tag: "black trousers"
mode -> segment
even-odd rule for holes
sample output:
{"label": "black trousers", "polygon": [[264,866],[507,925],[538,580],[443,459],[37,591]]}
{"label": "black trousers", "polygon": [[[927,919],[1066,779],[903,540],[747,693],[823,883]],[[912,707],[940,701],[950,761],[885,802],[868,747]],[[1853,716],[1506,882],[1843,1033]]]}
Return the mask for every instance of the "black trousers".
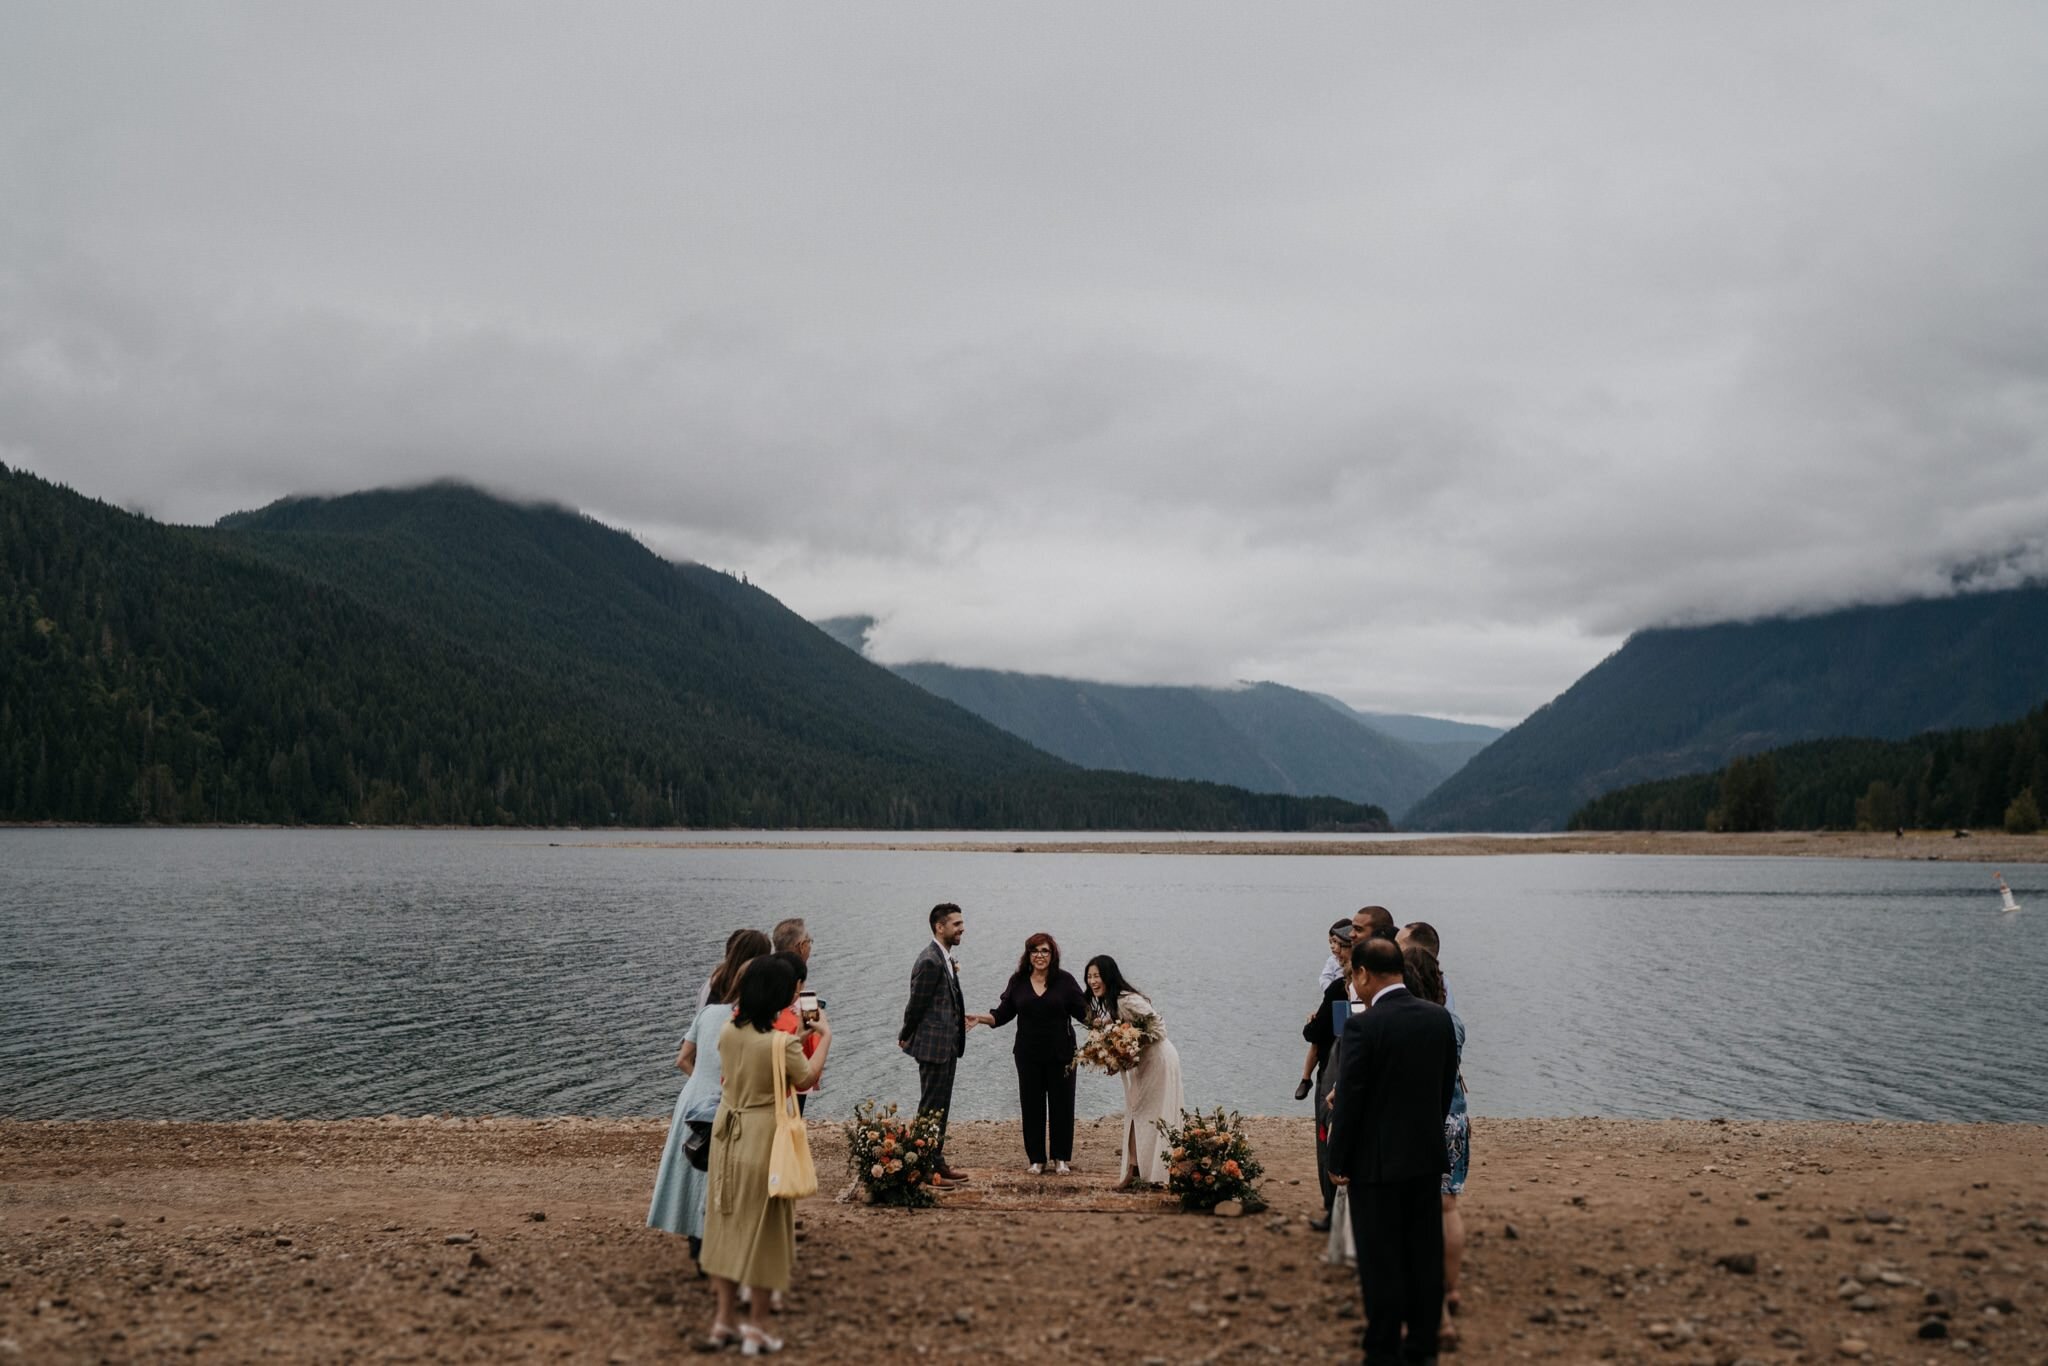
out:
{"label": "black trousers", "polygon": [[938,1112],[940,1123],[940,1141],[942,1154],[948,1114],[957,1068],[957,1059],[941,1063],[918,1061],[920,1087],[918,1110],[920,1114],[931,1111]]}
{"label": "black trousers", "polygon": [[1392,1366],[1396,1363],[1421,1361],[1436,1356],[1443,1298],[1444,1251],[1440,1175],[1434,1174],[1392,1182],[1367,1184],[1354,1182],[1349,1188],[1349,1206],[1356,1245],[1366,1324],[1364,1339],[1366,1366]]}
{"label": "black trousers", "polygon": [[1072,1158],[1076,1087],[1076,1077],[1066,1071],[1068,1059],[1055,1059],[1019,1053],[1014,1056],[1018,1074],[1024,1144],[1029,1162],[1042,1165],[1049,1161],[1068,1161]]}
{"label": "black trousers", "polygon": [[1315,1073],[1313,1099],[1313,1107],[1315,1122],[1315,1151],[1318,1181],[1323,1201],[1323,1208],[1326,1218],[1330,1213],[1334,1204],[1335,1187],[1329,1177],[1328,1169],[1327,1132],[1330,1116],[1326,1099],[1327,1093],[1325,1077],[1326,1066],[1319,1064]]}

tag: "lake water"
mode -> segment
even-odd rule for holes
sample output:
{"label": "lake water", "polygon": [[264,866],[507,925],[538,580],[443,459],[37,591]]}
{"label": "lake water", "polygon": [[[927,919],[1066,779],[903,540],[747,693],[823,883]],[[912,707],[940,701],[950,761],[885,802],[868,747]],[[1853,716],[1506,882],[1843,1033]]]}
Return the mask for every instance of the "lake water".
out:
{"label": "lake water", "polygon": [[[1190,1104],[1306,1115],[1292,1097],[1329,922],[1370,901],[1440,928],[1444,963],[1470,1033],[1464,1068],[1477,1114],[2048,1121],[2048,866],[2004,869],[2028,911],[2001,917],[1987,866],[1977,864],[1552,855],[1453,857],[1068,855],[802,848],[833,836],[781,837],[774,849],[626,848],[640,835],[513,832],[12,830],[0,831],[0,1115],[31,1118],[331,1117],[391,1113],[665,1115],[681,1080],[671,1061],[697,991],[732,928],[806,916],[816,941],[812,983],[829,1004],[837,1035],[819,1115],[843,1114],[861,1096],[914,1100],[915,1068],[892,1044],[931,903],[956,900],[968,915],[960,959],[971,1009],[992,1006],[1028,932],[1050,930],[1071,969],[1106,951],[1152,996],[1181,1052]],[[956,1115],[1016,1116],[1009,1034],[975,1030],[962,1065]],[[1082,1115],[1120,1108],[1116,1081],[1083,1077]],[[1028,844],[1047,836],[926,836]]]}

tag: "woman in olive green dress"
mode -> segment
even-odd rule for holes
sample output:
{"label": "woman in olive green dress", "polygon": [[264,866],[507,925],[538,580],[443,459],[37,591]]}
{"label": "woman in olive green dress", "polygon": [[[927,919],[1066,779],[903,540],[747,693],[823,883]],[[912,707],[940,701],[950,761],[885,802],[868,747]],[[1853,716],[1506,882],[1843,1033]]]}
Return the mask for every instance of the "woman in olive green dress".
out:
{"label": "woman in olive green dress", "polygon": [[[819,1037],[813,1057],[804,1057],[802,1036],[775,1031],[775,1018],[794,1001],[797,984],[792,968],[770,955],[750,962],[741,977],[736,1017],[717,1038],[723,1089],[713,1129],[701,1266],[713,1280],[717,1303],[709,1344],[721,1347],[738,1338],[746,1355],[779,1351],[783,1343],[746,1317],[746,1307],[737,1303],[738,1286],[749,1287],[752,1305],[767,1308],[772,1292],[790,1288],[795,1247],[793,1200],[768,1196],[768,1171],[779,1106],[788,1092],[802,1090],[826,1061],[832,1036],[822,1016],[811,1027]],[[786,1090],[779,1095],[774,1082],[775,1052],[783,1054]]]}

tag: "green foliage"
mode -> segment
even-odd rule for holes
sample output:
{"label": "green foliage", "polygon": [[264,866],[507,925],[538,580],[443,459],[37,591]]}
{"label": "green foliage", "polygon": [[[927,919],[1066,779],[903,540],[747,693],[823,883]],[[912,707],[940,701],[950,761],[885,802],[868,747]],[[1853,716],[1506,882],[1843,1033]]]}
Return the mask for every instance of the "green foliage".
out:
{"label": "green foliage", "polygon": [[1383,824],[1383,813],[1332,799],[1306,800],[1076,769],[856,658],[763,593],[717,571],[662,561],[628,536],[561,509],[515,505],[454,485],[278,504],[207,529],[165,527],[0,466],[0,820],[936,828],[1295,829]]}
{"label": "green foliage", "polygon": [[1904,821],[1903,806],[1897,789],[1883,779],[1874,779],[1855,806],[1855,828],[1862,831],[1876,831],[1893,829],[1902,826]]}
{"label": "green foliage", "polygon": [[[2048,588],[2034,587],[1839,612],[1813,617],[1640,632],[1560,696],[1482,752],[1405,815],[1403,825],[1419,829],[1556,829],[1578,808],[1599,795],[1654,780],[1719,769],[1737,757],[1807,741],[1850,736],[1902,741],[1925,732],[1992,726],[2021,717],[2048,697]],[[1837,828],[1853,823],[1853,803],[1873,774],[1860,781],[1826,823]],[[1782,764],[1778,777],[1781,803],[1790,797]],[[1982,817],[1976,823],[1995,824],[2003,806]],[[1805,824],[1787,811],[1781,824]],[[1686,828],[1701,828],[1705,809]]]}
{"label": "green foliage", "polygon": [[1707,815],[1708,830],[1736,832],[1757,832],[1775,829],[1777,822],[1776,774],[1773,759],[1768,754],[1733,761],[1722,773],[1719,804]]}
{"label": "green foliage", "polygon": [[2030,786],[2021,791],[2006,808],[2003,820],[2004,829],[2010,834],[2036,834],[2042,829],[2042,815],[2033,790]]}
{"label": "green foliage", "polygon": [[[1753,764],[1768,761],[1775,791],[1775,825],[1795,829],[1993,828],[2039,812],[2035,793],[2048,789],[2048,704],[2017,721],[1989,728],[1932,733],[1897,742],[1858,739],[1814,741],[1777,749],[1748,761],[1753,775],[1735,786],[1754,785]],[[1571,829],[1703,829],[1727,806],[1732,764],[1728,769],[1626,787],[1591,800],[1572,817]]]}

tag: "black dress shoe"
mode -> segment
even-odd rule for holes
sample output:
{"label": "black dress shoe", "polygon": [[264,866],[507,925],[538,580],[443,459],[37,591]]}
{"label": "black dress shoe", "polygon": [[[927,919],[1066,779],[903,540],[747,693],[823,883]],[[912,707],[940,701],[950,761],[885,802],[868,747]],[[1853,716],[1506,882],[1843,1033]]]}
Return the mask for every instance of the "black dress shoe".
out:
{"label": "black dress shoe", "polygon": [[1302,1078],[1294,1092],[1294,1100],[1299,1101],[1305,1099],[1309,1096],[1313,1083],[1310,1078]]}
{"label": "black dress shoe", "polygon": [[1326,1233],[1331,1229],[1331,1218],[1327,1213],[1319,1217],[1313,1217],[1308,1221],[1308,1225],[1313,1232]]}

